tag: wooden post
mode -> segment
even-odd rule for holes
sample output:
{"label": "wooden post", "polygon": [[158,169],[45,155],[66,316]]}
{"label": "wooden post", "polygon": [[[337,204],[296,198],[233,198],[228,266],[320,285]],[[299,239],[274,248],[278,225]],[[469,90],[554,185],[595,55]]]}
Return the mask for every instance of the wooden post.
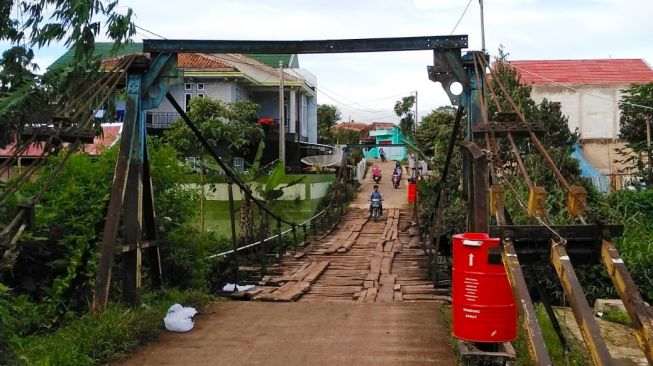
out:
{"label": "wooden post", "polygon": [[234,280],[234,284],[237,285],[238,281],[239,264],[238,263],[238,246],[236,234],[235,221],[235,211],[233,195],[233,178],[229,175],[227,175],[228,191],[229,206],[230,218],[230,223],[232,239],[233,251]]}
{"label": "wooden post", "polygon": [[284,167],[285,172],[285,110],[284,79],[283,65],[283,61],[279,59],[279,73],[280,77],[279,88],[279,160]]}

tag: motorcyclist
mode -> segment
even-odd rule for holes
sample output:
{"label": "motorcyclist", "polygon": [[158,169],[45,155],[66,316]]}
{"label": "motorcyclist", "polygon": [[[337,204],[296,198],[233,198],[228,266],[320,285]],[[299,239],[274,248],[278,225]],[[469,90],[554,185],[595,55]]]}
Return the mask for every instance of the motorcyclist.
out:
{"label": "motorcyclist", "polygon": [[372,175],[374,180],[377,176],[380,180],[381,176],[381,170],[379,166],[377,165],[375,165],[372,170]]}
{"label": "motorcyclist", "polygon": [[398,182],[401,178],[401,176],[399,172],[395,169],[393,172],[391,180],[393,183],[394,184],[396,180]]}
{"label": "motorcyclist", "polygon": [[[374,190],[371,192],[369,201],[371,202],[374,198],[379,200],[379,205],[380,213],[382,214],[383,209],[382,207],[382,203],[383,199],[381,194],[378,190],[378,185],[374,185],[373,188]],[[372,204],[370,203],[370,214],[372,213]]]}
{"label": "motorcyclist", "polygon": [[395,170],[394,168],[395,173],[397,173],[400,177],[402,173],[402,168],[400,162],[398,161],[396,161]]}

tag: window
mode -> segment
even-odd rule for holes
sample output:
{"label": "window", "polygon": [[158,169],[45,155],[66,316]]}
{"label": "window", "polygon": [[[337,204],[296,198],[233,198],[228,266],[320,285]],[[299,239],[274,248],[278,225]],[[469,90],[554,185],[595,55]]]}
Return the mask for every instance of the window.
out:
{"label": "window", "polygon": [[204,96],[204,93],[197,93],[197,97],[200,98],[204,98],[205,94]]}
{"label": "window", "polygon": [[185,83],[185,90],[188,91],[192,90],[192,83]]}
{"label": "window", "polygon": [[199,83],[197,84],[197,88],[198,92],[200,90],[204,90],[204,83]]}
{"label": "window", "polygon": [[185,93],[185,111],[188,112],[190,111],[190,101],[192,97],[192,94],[190,93]]}

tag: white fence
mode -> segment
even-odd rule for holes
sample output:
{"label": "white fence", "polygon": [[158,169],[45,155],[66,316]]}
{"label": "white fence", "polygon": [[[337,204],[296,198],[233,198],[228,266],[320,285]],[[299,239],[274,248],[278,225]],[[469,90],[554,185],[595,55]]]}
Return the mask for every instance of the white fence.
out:
{"label": "white fence", "polygon": [[366,159],[364,158],[357,164],[356,169],[355,179],[359,182],[362,182],[363,180],[366,168]]}

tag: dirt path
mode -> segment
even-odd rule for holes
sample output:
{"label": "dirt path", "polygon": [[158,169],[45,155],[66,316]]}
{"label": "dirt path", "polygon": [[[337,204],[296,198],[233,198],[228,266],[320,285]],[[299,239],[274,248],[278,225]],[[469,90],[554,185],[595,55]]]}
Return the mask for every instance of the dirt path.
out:
{"label": "dirt path", "polygon": [[381,164],[384,177],[380,185],[384,200],[383,218],[377,222],[369,220],[367,199],[373,183],[370,176],[364,184],[357,199],[333,230],[296,252],[287,252],[281,262],[271,269],[279,275],[265,277],[259,287],[242,295],[256,301],[248,302],[236,301],[213,304],[209,312],[199,317],[194,330],[186,334],[166,333],[159,342],[143,349],[125,365],[390,365],[454,365],[455,361],[448,334],[440,322],[439,303],[448,302],[449,297],[434,287],[427,274],[427,257],[419,246],[410,226],[410,212],[406,210],[407,199],[406,172],[400,189],[392,189],[390,175],[394,162]]}
{"label": "dirt path", "polygon": [[[379,160],[369,160],[374,164],[378,164],[382,172],[382,178],[379,184],[379,190],[382,194],[383,198],[383,205],[384,209],[396,208],[403,209],[408,208],[407,194],[408,186],[407,179],[410,175],[404,166],[400,185],[397,189],[393,188],[391,180],[392,172],[395,165],[395,161],[388,161],[383,163]],[[374,183],[372,179],[371,168],[370,168],[363,183],[362,181],[360,193],[350,206],[363,209],[369,209],[369,196],[373,189]]]}

